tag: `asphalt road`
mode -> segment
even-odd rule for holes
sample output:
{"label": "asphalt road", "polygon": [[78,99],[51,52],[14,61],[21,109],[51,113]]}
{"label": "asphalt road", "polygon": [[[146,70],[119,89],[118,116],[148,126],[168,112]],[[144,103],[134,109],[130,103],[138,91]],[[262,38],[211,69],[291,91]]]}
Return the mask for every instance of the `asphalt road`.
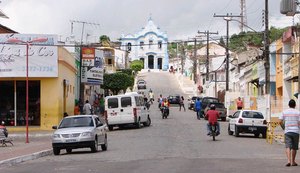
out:
{"label": "asphalt road", "polygon": [[[228,122],[221,122],[221,135],[217,137],[217,141],[212,141],[211,137],[206,136],[206,121],[202,120],[197,120],[195,112],[189,110],[180,112],[178,106],[173,106],[170,110],[170,115],[168,119],[162,119],[156,102],[149,108],[153,124],[149,127],[144,127],[140,129],[135,129],[130,127],[122,129],[117,129],[108,133],[108,150],[104,152],[90,153],[90,149],[79,149],[70,154],[66,154],[63,150],[61,155],[57,156],[52,155],[35,160],[4,168],[0,168],[0,172],[7,173],[54,173],[58,172],[63,173],[77,173],[90,172],[113,173],[175,173],[216,172],[240,172],[261,172],[266,173],[270,172],[274,173],[291,172],[299,169],[299,167],[285,167],[286,160],[284,152],[284,146],[277,143],[267,144],[265,139],[259,138],[254,138],[254,135],[245,135],[237,138],[227,134]],[[167,73],[151,73],[144,73],[141,77],[147,81],[147,91],[150,87],[154,92],[156,99],[160,93],[164,96],[171,94],[182,94],[174,75]]]}

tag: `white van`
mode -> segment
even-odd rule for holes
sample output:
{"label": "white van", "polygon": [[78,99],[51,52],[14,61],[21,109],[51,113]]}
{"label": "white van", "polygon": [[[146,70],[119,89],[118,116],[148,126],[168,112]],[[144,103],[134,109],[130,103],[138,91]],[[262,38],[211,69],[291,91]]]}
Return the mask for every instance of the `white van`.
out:
{"label": "white van", "polygon": [[139,94],[135,92],[134,92],[124,94],[120,95],[108,96],[105,99],[105,113],[109,130],[113,130],[114,125],[115,126],[120,126],[128,124],[132,124],[136,126],[136,128],[140,128],[141,127],[141,123],[145,126],[150,126],[151,122],[150,116],[148,111],[145,105],[143,95]]}

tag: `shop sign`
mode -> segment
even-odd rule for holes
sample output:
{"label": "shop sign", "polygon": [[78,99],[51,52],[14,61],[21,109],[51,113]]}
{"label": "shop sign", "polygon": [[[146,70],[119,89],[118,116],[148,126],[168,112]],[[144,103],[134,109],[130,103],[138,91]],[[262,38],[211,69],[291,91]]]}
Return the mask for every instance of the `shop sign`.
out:
{"label": "shop sign", "polygon": [[103,65],[104,62],[103,57],[103,52],[102,50],[94,49],[95,51],[94,50],[95,55],[94,60],[94,66],[92,67],[90,66],[82,67],[82,71],[81,80],[84,84],[85,83],[93,85],[98,85],[103,84],[103,72],[104,74]]}
{"label": "shop sign", "polygon": [[82,66],[87,67],[92,67],[94,66],[95,56],[95,48],[82,48]]}
{"label": "shop sign", "polygon": [[[26,77],[26,72],[27,70],[26,65],[27,53],[26,42],[29,42],[38,38],[47,38],[47,41],[42,43],[34,43],[30,44],[28,48],[28,77],[58,77],[58,56],[57,39],[57,35],[32,34],[0,34],[0,77]],[[8,43],[7,40],[13,38],[23,41],[23,43]]]}

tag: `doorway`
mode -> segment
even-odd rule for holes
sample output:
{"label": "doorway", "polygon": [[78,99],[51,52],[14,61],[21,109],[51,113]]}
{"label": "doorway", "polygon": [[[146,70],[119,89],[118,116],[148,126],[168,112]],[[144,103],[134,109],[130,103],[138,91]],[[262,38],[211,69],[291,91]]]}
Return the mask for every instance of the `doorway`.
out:
{"label": "doorway", "polygon": [[145,64],[144,60],[145,62],[144,58],[140,58],[140,59],[143,63],[144,68],[145,68]]}
{"label": "doorway", "polygon": [[154,69],[154,56],[153,55],[149,55],[148,58],[148,68],[150,69]]}
{"label": "doorway", "polygon": [[158,69],[162,69],[162,58],[158,58],[158,62],[157,63]]}

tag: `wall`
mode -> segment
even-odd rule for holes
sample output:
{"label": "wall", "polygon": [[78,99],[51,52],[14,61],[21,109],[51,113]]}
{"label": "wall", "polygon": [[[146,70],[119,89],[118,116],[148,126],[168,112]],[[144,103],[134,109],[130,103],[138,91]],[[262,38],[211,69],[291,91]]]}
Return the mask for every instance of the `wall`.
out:
{"label": "wall", "polygon": [[[59,61],[58,70],[59,78],[45,78],[41,80],[41,129],[51,129],[52,125],[57,125],[63,117],[63,113],[66,112],[70,115],[72,115],[74,110],[75,100],[75,93],[76,75],[75,60],[73,56],[64,48],[60,47],[58,50]],[[65,104],[64,101],[64,80],[68,82],[66,92],[65,99]]]}

